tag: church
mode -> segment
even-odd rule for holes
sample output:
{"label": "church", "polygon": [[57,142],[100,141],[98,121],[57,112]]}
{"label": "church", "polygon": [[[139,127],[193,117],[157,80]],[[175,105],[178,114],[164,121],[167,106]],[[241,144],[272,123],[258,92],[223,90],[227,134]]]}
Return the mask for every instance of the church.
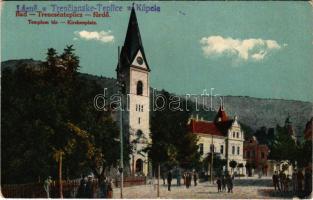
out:
{"label": "church", "polygon": [[150,141],[150,91],[149,80],[150,68],[146,58],[141,38],[137,19],[134,7],[132,7],[125,40],[120,52],[118,64],[116,69],[117,79],[123,85],[122,94],[122,105],[124,110],[122,115],[123,129],[123,133],[133,147],[131,158],[129,166],[132,174],[147,175],[148,171],[149,162],[147,153],[142,151]]}
{"label": "church", "polygon": [[213,149],[213,152],[219,155],[221,159],[226,159],[227,163],[226,168],[229,172],[230,170],[229,162],[233,160],[237,162],[237,167],[240,163],[245,167],[246,162],[243,156],[244,133],[240,125],[236,116],[232,119],[229,118],[223,108],[224,107],[220,107],[214,121],[207,121],[202,119],[191,117],[188,123],[189,131],[192,133],[197,135],[199,139],[198,143],[199,147],[199,151],[203,158],[209,154],[207,153],[211,153],[211,149]]}

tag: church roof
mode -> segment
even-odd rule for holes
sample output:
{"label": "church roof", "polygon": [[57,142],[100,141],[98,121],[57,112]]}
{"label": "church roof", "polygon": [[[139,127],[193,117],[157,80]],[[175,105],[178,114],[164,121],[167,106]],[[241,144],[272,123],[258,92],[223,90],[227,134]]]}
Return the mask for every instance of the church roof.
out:
{"label": "church roof", "polygon": [[142,42],[140,33],[137,19],[134,7],[132,7],[126,35],[123,47],[122,47],[120,55],[120,68],[118,65],[116,70],[118,71],[130,67],[131,63],[134,59],[139,49],[141,51],[144,61],[146,64],[148,70],[150,71],[146,58]]}

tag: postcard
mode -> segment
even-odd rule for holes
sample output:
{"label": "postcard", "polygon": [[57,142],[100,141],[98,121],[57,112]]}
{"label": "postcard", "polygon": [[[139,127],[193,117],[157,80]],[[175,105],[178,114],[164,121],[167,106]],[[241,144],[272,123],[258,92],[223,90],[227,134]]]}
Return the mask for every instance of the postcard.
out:
{"label": "postcard", "polygon": [[5,198],[48,198],[205,199],[251,199],[312,198],[313,59],[312,1],[116,1],[1,1],[1,195]]}

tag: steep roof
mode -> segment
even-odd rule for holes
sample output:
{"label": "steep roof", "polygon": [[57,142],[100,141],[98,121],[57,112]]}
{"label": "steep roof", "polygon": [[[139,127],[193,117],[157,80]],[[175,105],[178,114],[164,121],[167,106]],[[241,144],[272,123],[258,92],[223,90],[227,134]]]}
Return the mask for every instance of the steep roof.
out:
{"label": "steep roof", "polygon": [[205,134],[219,136],[227,137],[227,133],[233,122],[233,120],[230,120],[222,122],[217,123],[213,122],[205,121],[200,121],[193,119],[192,118],[189,125],[189,129],[192,133],[199,134]]}
{"label": "steep roof", "polygon": [[140,32],[136,15],[134,7],[132,7],[126,35],[123,47],[122,47],[120,55],[120,68],[118,65],[116,71],[117,71],[121,70],[125,68],[129,68],[139,49],[141,51],[144,61],[146,64],[148,70],[150,71],[146,58],[141,38]]}
{"label": "steep roof", "polygon": [[214,122],[223,122],[228,121],[228,117],[225,111],[224,110],[223,106],[220,106],[220,107],[216,116],[214,120]]}

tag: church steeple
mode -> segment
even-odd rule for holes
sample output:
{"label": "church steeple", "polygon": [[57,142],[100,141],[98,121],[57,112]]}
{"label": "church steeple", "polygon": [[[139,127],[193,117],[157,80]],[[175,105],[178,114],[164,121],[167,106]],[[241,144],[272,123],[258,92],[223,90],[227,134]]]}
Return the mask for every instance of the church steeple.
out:
{"label": "church steeple", "polygon": [[126,35],[124,43],[124,45],[122,48],[120,55],[120,68],[118,65],[116,70],[119,71],[130,67],[130,66],[137,54],[139,50],[140,50],[148,71],[150,71],[145,55],[143,46],[142,42],[139,28],[135,10],[134,7],[132,7]]}

